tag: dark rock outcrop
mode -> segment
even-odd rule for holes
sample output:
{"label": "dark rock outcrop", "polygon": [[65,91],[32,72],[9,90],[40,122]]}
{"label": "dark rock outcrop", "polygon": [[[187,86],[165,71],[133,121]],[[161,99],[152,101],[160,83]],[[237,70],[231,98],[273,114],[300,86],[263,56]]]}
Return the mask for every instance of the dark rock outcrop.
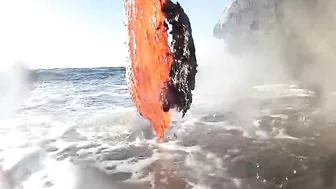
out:
{"label": "dark rock outcrop", "polygon": [[197,62],[194,43],[191,25],[188,17],[178,2],[176,4],[168,0],[162,10],[166,17],[167,22],[171,25],[171,29],[170,34],[172,35],[171,50],[172,56],[174,61],[171,68],[170,73],[170,81],[167,83],[164,94],[162,95],[163,103],[163,111],[169,111],[169,109],[175,108],[184,115],[190,107],[192,102],[192,92],[195,88],[195,78],[197,71]]}

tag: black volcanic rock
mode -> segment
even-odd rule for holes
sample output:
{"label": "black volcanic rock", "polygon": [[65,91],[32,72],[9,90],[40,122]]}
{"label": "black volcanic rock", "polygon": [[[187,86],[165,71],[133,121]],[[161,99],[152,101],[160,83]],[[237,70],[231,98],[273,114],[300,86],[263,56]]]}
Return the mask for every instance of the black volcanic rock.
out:
{"label": "black volcanic rock", "polygon": [[195,47],[193,38],[191,25],[188,17],[178,2],[176,4],[168,0],[162,10],[166,17],[168,24],[170,24],[173,29],[169,32],[172,36],[171,48],[173,60],[173,63],[170,72],[170,80],[166,86],[165,92],[162,96],[163,102],[163,111],[169,111],[169,109],[175,108],[184,115],[190,107],[192,102],[192,92],[195,88],[195,78],[197,71],[197,61],[195,51]]}

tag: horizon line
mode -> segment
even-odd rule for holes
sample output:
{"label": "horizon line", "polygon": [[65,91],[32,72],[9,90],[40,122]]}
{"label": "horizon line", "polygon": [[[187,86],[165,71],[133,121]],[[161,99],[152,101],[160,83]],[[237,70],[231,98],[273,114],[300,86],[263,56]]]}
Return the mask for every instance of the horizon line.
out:
{"label": "horizon line", "polygon": [[95,67],[62,67],[46,68],[39,68],[29,69],[32,70],[50,70],[65,69],[93,69],[108,68],[126,68],[126,66],[99,66]]}

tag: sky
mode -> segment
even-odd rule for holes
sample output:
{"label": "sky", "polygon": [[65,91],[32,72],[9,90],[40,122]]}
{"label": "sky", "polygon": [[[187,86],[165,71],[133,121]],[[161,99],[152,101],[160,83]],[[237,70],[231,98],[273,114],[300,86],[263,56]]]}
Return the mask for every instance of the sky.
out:
{"label": "sky", "polygon": [[[28,65],[31,69],[46,68],[85,67],[105,67],[124,66],[127,58],[127,48],[125,44],[127,38],[126,29],[124,25],[124,0],[26,0],[0,0],[0,69],[5,67],[16,61],[20,61]],[[192,25],[194,38],[196,45],[204,42],[210,37],[212,37],[212,30],[219,18],[222,11],[228,3],[229,0],[178,0],[189,17]]]}

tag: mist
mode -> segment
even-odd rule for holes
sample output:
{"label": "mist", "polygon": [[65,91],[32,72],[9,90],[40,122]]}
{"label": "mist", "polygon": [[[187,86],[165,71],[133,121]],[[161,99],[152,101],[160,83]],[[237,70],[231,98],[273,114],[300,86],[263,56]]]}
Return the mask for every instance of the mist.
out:
{"label": "mist", "polygon": [[32,79],[30,71],[27,65],[19,61],[12,64],[5,69],[0,73],[0,120],[3,121],[9,120],[15,116],[17,110],[24,101],[24,99],[28,97],[32,84]]}
{"label": "mist", "polygon": [[[254,86],[270,84],[294,84],[301,88],[314,91],[318,99],[318,106],[325,115],[331,118],[334,101],[331,92],[336,88],[334,71],[336,67],[335,60],[336,41],[335,34],[336,30],[335,13],[334,9],[336,2],[332,1],[309,0],[287,0],[283,1],[277,0],[268,1],[264,0],[237,0],[226,9],[217,25],[218,29],[214,33],[214,37],[198,44],[196,39],[196,51],[199,64],[197,79],[197,88],[195,92],[195,103],[203,104],[205,109],[230,110],[233,104],[244,99],[252,98]],[[253,106],[243,102],[244,108]],[[249,2],[252,6],[246,6]]]}

